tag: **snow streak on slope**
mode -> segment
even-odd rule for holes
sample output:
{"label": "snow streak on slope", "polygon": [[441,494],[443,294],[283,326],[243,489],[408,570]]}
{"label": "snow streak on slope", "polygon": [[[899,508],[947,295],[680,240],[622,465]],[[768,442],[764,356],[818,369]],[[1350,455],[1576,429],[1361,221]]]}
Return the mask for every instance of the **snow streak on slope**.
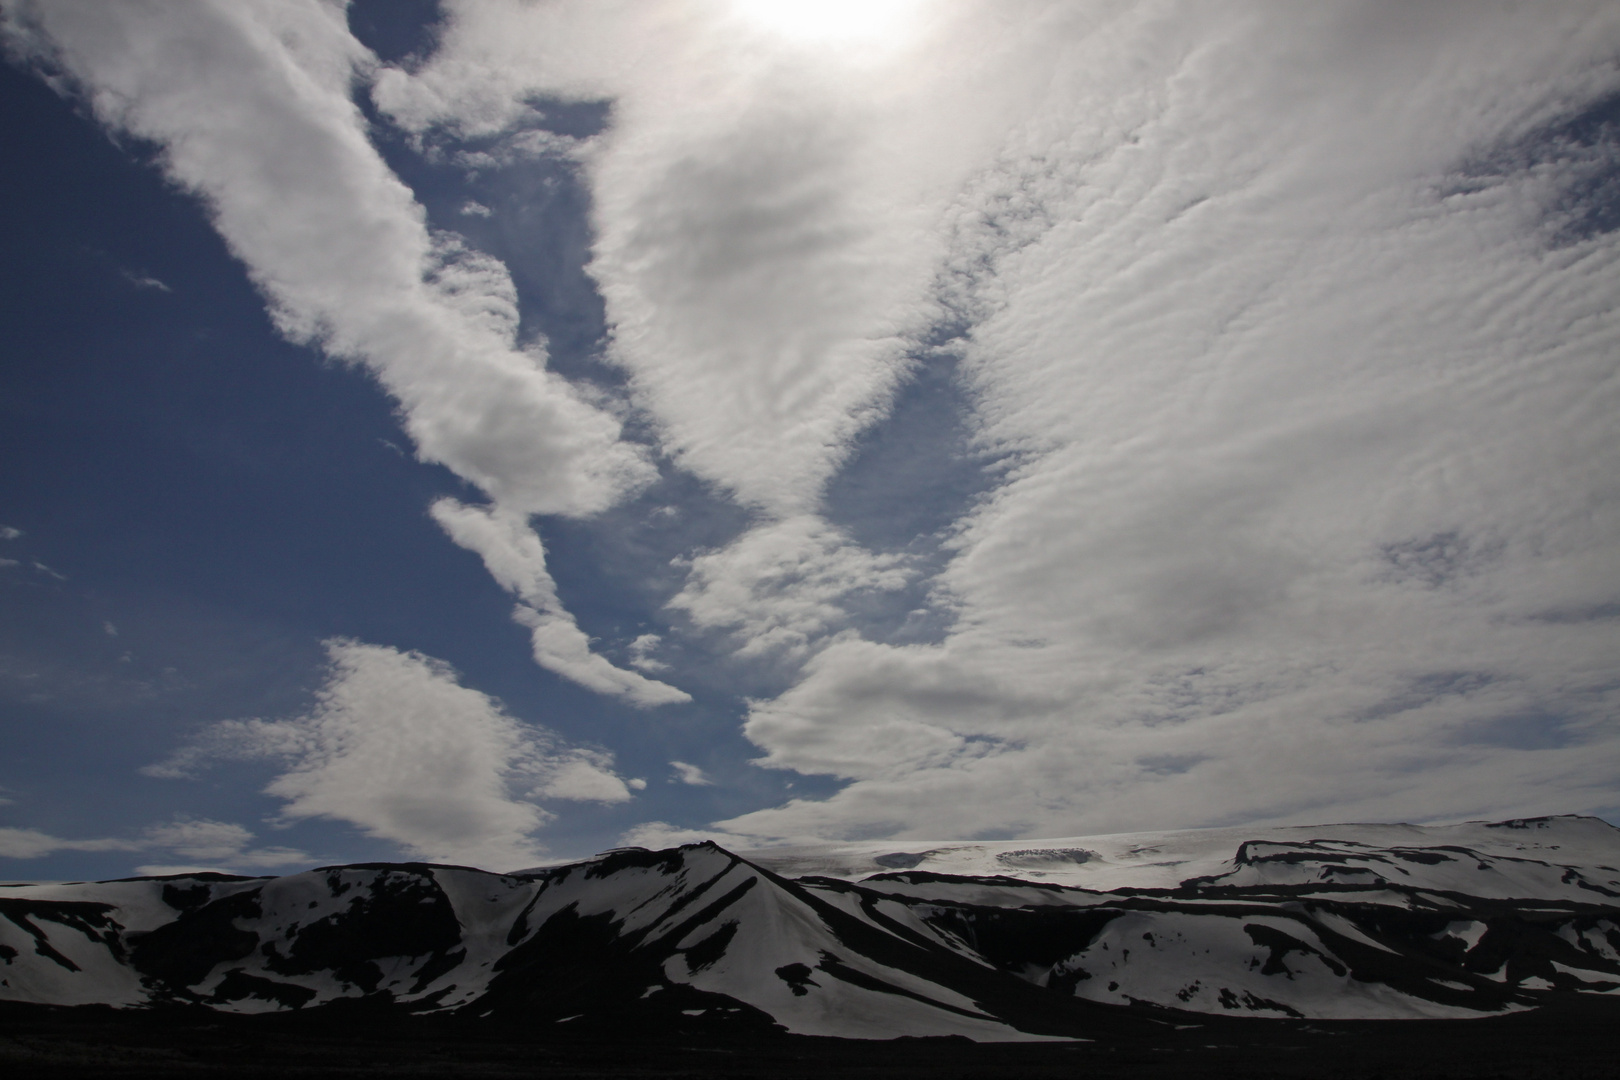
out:
{"label": "snow streak on slope", "polygon": [[[504,875],[426,864],[371,864],[259,880],[210,874],[113,882],[0,887],[0,999],[132,1007],[184,1002],[236,1013],[299,1009],[359,998],[399,1009],[570,1023],[587,1016],[654,1027],[678,1018],[729,1027],[858,1038],[963,1035],[980,1041],[1112,1036],[1189,1014],[1308,1018],[1463,1018],[1532,1008],[1574,994],[1620,992],[1620,831],[1593,819],[1565,818],[1449,827],[1343,826],[1296,830],[1232,830],[1005,844],[941,844],[910,852],[847,846],[741,858],[708,843],[664,851],[620,850],[577,864]],[[841,871],[791,880],[760,865]],[[1081,874],[1109,891],[1070,883]]]}

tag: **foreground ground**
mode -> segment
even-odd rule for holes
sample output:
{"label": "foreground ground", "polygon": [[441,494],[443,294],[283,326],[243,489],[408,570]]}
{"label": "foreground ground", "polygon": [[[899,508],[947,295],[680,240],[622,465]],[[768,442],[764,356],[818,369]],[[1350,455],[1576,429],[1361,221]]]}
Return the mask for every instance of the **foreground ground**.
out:
{"label": "foreground ground", "polygon": [[0,1070],[10,1077],[413,1077],[801,1077],[1034,1078],[1053,1077],[1386,1078],[1489,1077],[1576,1080],[1620,1077],[1620,1001],[1586,998],[1520,1016],[1465,1022],[1298,1023],[1283,1021],[1220,1021],[1166,1030],[1154,1040],[1057,1044],[976,1044],[952,1038],[875,1042],[789,1037],[742,1037],[700,1027],[660,1031],[538,1029],[330,1010],[252,1017],[185,1011],[124,1011],[0,1005]]}

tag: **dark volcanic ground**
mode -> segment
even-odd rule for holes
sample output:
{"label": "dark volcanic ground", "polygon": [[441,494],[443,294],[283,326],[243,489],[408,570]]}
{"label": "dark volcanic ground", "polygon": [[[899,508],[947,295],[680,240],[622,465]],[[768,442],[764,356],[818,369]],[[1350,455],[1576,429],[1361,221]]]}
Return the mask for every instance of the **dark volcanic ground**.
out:
{"label": "dark volcanic ground", "polygon": [[0,1068],[7,1077],[580,1077],[962,1078],[1242,1078],[1485,1078],[1603,1080],[1620,1076],[1620,1001],[1574,996],[1534,1013],[1475,1021],[1388,1021],[1337,1023],[1223,1019],[1164,1031],[1157,1038],[1074,1044],[978,1044],[956,1039],[913,1039],[877,1042],[762,1035],[745,1037],[700,1025],[662,1031],[533,1027],[442,1018],[389,1016],[336,1007],[291,1014],[237,1016],[187,1009],[140,1011],[0,1005]]}

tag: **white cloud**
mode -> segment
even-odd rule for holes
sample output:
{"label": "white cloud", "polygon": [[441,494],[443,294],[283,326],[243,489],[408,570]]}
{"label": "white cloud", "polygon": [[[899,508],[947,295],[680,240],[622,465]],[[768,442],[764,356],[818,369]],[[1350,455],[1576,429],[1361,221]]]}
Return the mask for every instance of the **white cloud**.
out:
{"label": "white cloud", "polygon": [[514,611],[513,619],[531,630],[534,657],[539,664],[598,692],[622,696],[642,707],[689,701],[691,696],[675,687],[617,667],[590,649],[590,641],[558,599],[555,583],[547,570],[542,540],[520,517],[494,508],[470,507],[447,497],[434,503],[430,513],[455,543],[478,554],[497,583],[523,600]]}
{"label": "white cloud", "polygon": [[[159,144],[167,174],[207,202],[217,228],[268,300],[281,332],[366,367],[396,399],[420,458],[446,466],[485,491],[506,513],[587,515],[604,509],[650,481],[656,474],[642,449],[619,439],[620,423],[547,368],[542,347],[517,348],[515,292],[504,266],[448,235],[430,236],[422,210],[367,140],[367,122],[349,97],[353,80],[376,61],[347,31],[344,4],[319,0],[192,0],[187,3],[106,5],[87,0],[35,4],[8,0],[6,29],[13,46],[48,57],[78,82],[103,124]],[[594,687],[613,680],[558,611],[542,611],[545,638],[569,660],[553,670],[584,673]]]}
{"label": "white cloud", "polygon": [[181,818],[169,824],[150,827],[145,831],[145,838],[151,845],[171,849],[184,856],[205,860],[223,860],[242,850],[252,839],[252,833],[240,825],[216,821]]}
{"label": "white cloud", "polygon": [[126,280],[139,288],[154,289],[164,293],[172,293],[172,288],[164,282],[152,276],[139,274],[127,270],[122,272]]}
{"label": "white cloud", "polygon": [[269,869],[300,865],[307,865],[315,861],[307,854],[297,849],[282,847],[266,847],[246,850],[236,854],[228,860],[230,865],[236,868],[257,869]]}
{"label": "white cloud", "polygon": [[[760,513],[756,527],[723,549],[696,555],[674,607],[748,654],[774,653],[805,665],[798,685],[752,705],[746,729],[770,765],[851,779],[831,801],[799,801],[723,824],[762,835],[1068,830],[1325,814],[1440,816],[1574,799],[1583,806],[1614,802],[1613,628],[1575,615],[1611,607],[1616,494],[1612,235],[1553,250],[1544,218],[1561,189],[1551,166],[1463,176],[1468,165],[1613,91],[1614,8],[1571,3],[1553,13],[1455,6],[1100,4],[937,4],[898,43],[860,57],[751,34],[723,5],[468,3],[457,4],[443,51],[416,73],[384,72],[375,100],[409,129],[489,133],[518,126],[536,93],[612,99],[614,126],[579,152],[596,200],[594,261],[620,361],[674,460]],[[905,565],[863,551],[820,516],[819,495],[862,429],[883,419],[912,340],[943,309],[975,323],[961,356],[978,446],[1009,461],[999,489],[960,520],[933,602],[955,621],[941,645],[892,647],[861,640],[851,597],[906,583]]]}
{"label": "white cloud", "polygon": [[816,516],[800,515],[755,527],[724,548],[691,557],[686,587],[668,603],[670,607],[685,612],[698,627],[728,629],[736,635],[739,656],[755,656],[779,653],[801,659],[820,638],[849,621],[842,601],[857,594],[895,590],[904,587],[913,576],[900,556],[871,554]]}
{"label": "white cloud", "polygon": [[648,673],[668,670],[671,665],[655,659],[650,655],[662,641],[662,636],[654,633],[645,633],[638,636],[629,643],[628,650],[630,657],[629,665],[639,670]]}
{"label": "white cloud", "polygon": [[759,513],[758,526],[723,550],[694,557],[687,586],[672,604],[701,629],[729,629],[746,654],[803,660],[827,634],[850,624],[845,602],[871,591],[897,588],[909,578],[897,559],[866,552],[819,516],[824,484],[850,456],[856,435],[883,418],[922,335],[944,312],[935,295],[962,183],[993,160],[1011,109],[1050,78],[1049,24],[1066,19],[1036,4],[1030,24],[1009,35],[1003,13],[973,4],[908,7],[881,49],[814,46],[726,3],[570,3],[534,5],[498,1],[453,3],[439,52],[420,68],[380,71],[372,92],[379,107],[405,128],[427,137],[511,133],[537,120],[536,96],[612,100],[609,130],[569,150],[591,185],[597,234],[590,270],[600,285],[613,335],[611,357],[630,372],[633,400],[655,420],[662,447],[675,461]]}
{"label": "white cloud", "polygon": [[536,766],[535,771],[541,778],[541,782],[529,792],[531,797],[577,801],[589,801],[609,804],[630,801],[635,782],[624,780],[614,773],[612,755],[578,748],[554,754],[545,764]]}
{"label": "white cloud", "polygon": [[[313,862],[308,854],[289,848],[248,848],[254,834],[238,824],[181,817],[170,823],[147,827],[137,839],[113,838],[74,840],[60,838],[32,829],[0,828],[0,858],[36,858],[62,851],[100,852],[165,850],[183,857],[212,863],[205,869],[281,867]],[[155,874],[184,872],[172,866],[137,866],[137,873]]]}
{"label": "white cloud", "polygon": [[82,840],[74,840],[59,838],[38,830],[6,827],[0,827],[0,857],[25,859],[39,857],[59,851],[121,851],[138,849],[138,845],[129,841],[109,838]]}
{"label": "white cloud", "polygon": [[[929,291],[944,249],[938,228],[956,188],[999,136],[969,104],[982,89],[978,63],[938,68],[926,64],[826,65],[757,33],[722,4],[583,4],[544,6],[460,3],[442,54],[414,76],[448,103],[441,118],[460,120],[459,101],[486,101],[498,87],[516,99],[526,93],[605,94],[614,100],[614,124],[586,156],[600,230],[591,265],[613,322],[613,356],[632,372],[637,401],[659,420],[664,447],[685,467],[775,517],[810,511],[859,431],[882,417],[904,369],[904,352],[938,313]],[[397,78],[377,86],[384,108]]]}
{"label": "white cloud", "polygon": [[626,832],[620,839],[622,845],[661,849],[687,844],[712,841],[723,846],[736,843],[739,839],[736,835],[722,831],[682,828],[665,822],[655,821],[641,824]]}
{"label": "white cloud", "polygon": [[[284,847],[250,848],[254,833],[238,824],[202,819],[180,817],[168,824],[148,827],[142,835],[142,848],[165,848],[185,858],[200,860],[240,869],[272,868],[312,863],[314,859],[302,851]],[[140,869],[141,873],[158,872]],[[172,869],[163,872],[180,872]]]}
{"label": "white cloud", "polygon": [[702,768],[685,762],[677,761],[671,761],[670,763],[674,771],[674,776],[680,783],[693,786],[713,786],[714,781],[708,777]]}
{"label": "white cloud", "polygon": [[0,526],[0,540],[14,540],[24,536],[22,530],[9,526]]}
{"label": "white cloud", "polygon": [[207,727],[163,761],[141,767],[138,771],[143,775],[163,779],[194,779],[217,762],[250,760],[269,757],[296,757],[308,748],[308,741],[297,727],[282,722],[249,719],[220,721]]}
{"label": "white cloud", "polygon": [[612,770],[612,757],[599,751],[561,746],[548,732],[517,722],[486,695],[460,685],[449,666],[419,654],[349,641],[328,642],[332,669],[311,713],[285,721],[229,721],[210,727],[199,739],[148,773],[161,776],[189,775],[213,761],[259,757],[281,759],[289,766],[265,791],[284,800],[282,815],[288,819],[324,818],[352,823],[370,836],[397,843],[415,858],[499,868],[533,864],[543,850],[531,834],[552,817],[528,798],[621,802],[632,797],[626,785]]}
{"label": "white cloud", "polygon": [[[498,136],[493,149],[450,159],[477,170],[542,153],[577,161],[593,196],[593,262],[629,391],[671,459],[756,516],[741,538],[691,557],[674,608],[742,654],[778,657],[795,684],[750,706],[746,729],[769,766],[848,780],[830,800],[796,800],[721,824],[751,837],[1052,833],[1319,817],[1451,817],[1614,806],[1618,794],[1613,556],[1620,513],[1615,232],[1579,235],[1570,180],[1620,166],[1613,143],[1534,154],[1536,134],[1615,94],[1620,12],[1611,5],[1069,3],[1051,0],[924,5],[883,49],[833,49],[752,28],[727,3],[457,1],[440,51],[417,70],[378,70],[373,100],[423,140]],[[173,175],[211,198],[223,232],[262,284],[286,330],[369,365],[402,403],[420,450],[483,488],[492,505],[436,504],[434,518],[515,596],[542,666],[640,704],[685,700],[683,692],[602,659],[560,603],[531,515],[600,511],[651,477],[646,457],[619,441],[619,423],[515,347],[516,292],[500,264],[425,230],[419,209],[368,146],[347,82],[372,61],[342,32],[337,8],[313,3],[106,7],[65,2],[36,9],[109,122],[164,143]],[[911,565],[861,548],[828,515],[821,496],[862,432],[883,420],[925,333],[941,319],[971,326],[957,346],[975,444],[1005,461],[995,489],[957,520],[930,602],[950,630],[938,644],[890,646],[861,638],[859,595],[915,584]],[[319,712],[297,722],[224,725],[161,768],[174,772],[255,745],[310,763],[311,788],[281,791],[299,811],[341,817],[425,851],[454,847],[380,794],[415,791],[414,774],[340,782],[320,731],[396,723],[347,698],[370,666],[427,671],[445,715],[468,713],[486,750],[465,818],[521,863],[538,813],[508,792],[512,721],[421,659],[382,650],[333,682]],[[612,102],[610,129],[585,141],[533,131],[544,97]],[[546,750],[567,764],[526,783],[602,799],[628,789],[599,762]],[[629,665],[656,671],[643,635]],[[211,63],[172,61],[184,43]]]}
{"label": "white cloud", "polygon": [[[590,141],[536,129],[528,129],[505,134],[487,149],[474,151],[460,150],[454,153],[451,159],[457,166],[474,174],[482,170],[498,169],[525,162],[548,158],[576,164],[590,145]],[[396,73],[390,70],[382,73],[383,82]]]}
{"label": "white cloud", "polygon": [[[1616,603],[1611,564],[1620,491],[1611,366],[1620,331],[1609,296],[1620,260],[1613,233],[1552,249],[1538,222],[1549,185],[1539,173],[1503,178],[1483,191],[1446,195],[1468,158],[1616,88],[1606,58],[1620,38],[1614,11],[1570,5],[1557,16],[1446,8],[1384,24],[1347,5],[1237,20],[1188,12],[1172,34],[1146,4],[1091,39],[1073,40],[1050,94],[1013,133],[1008,160],[963,207],[961,299],[981,316],[965,353],[982,444],[1016,455],[1005,485],[965,520],[940,586],[959,616],[944,644],[898,648],[842,639],[814,656],[798,686],[752,708],[747,729],[770,765],[853,780],[827,802],[798,801],[720,824],[760,835],[1056,833],[1272,819],[1435,818],[1612,807],[1619,761],[1612,620],[1582,615]],[[1011,190],[1030,200],[1010,241],[991,194]]]}

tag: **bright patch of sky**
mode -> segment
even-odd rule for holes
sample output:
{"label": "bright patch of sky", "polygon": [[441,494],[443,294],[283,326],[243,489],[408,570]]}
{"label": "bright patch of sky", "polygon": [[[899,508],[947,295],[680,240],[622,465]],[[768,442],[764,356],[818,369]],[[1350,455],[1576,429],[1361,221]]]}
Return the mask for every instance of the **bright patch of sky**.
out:
{"label": "bright patch of sky", "polygon": [[193,0],[168,4],[3,0],[6,290],[0,473],[0,859],[11,877],[93,876],[197,866],[253,872],[358,859],[419,858],[510,868],[634,841],[1028,837],[1229,824],[1619,813],[1620,413],[1620,12],[1603,2],[1538,6],[957,0],[936,2]]}

